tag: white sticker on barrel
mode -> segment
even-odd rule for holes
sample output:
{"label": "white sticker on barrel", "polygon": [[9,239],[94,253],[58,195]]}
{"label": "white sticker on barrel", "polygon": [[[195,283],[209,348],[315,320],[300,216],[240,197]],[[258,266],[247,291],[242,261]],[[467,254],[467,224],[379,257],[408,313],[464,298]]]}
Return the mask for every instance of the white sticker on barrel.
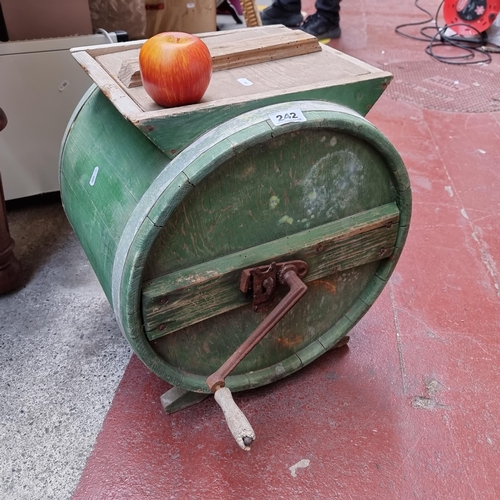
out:
{"label": "white sticker on barrel", "polygon": [[100,167],[96,166],[93,171],[92,175],[89,182],[90,186],[94,186],[99,169],[99,168]]}
{"label": "white sticker on barrel", "polygon": [[305,117],[300,109],[292,109],[288,110],[270,114],[269,116],[273,124],[276,126],[294,122],[303,122],[307,121],[306,117]]}
{"label": "white sticker on barrel", "polygon": [[191,3],[187,3],[186,6],[188,9],[192,9],[195,8],[195,3],[189,2]]}
{"label": "white sticker on barrel", "polygon": [[252,82],[246,78],[240,78],[236,80],[241,84],[245,86],[249,86],[253,85],[253,82]]}

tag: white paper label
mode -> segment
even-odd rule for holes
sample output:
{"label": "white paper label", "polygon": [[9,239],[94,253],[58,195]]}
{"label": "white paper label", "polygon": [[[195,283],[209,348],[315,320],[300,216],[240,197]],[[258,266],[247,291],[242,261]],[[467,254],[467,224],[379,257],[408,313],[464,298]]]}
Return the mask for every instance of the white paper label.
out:
{"label": "white paper label", "polygon": [[241,84],[245,86],[249,86],[253,85],[253,82],[245,78],[240,78],[236,80]]}
{"label": "white paper label", "polygon": [[90,186],[94,186],[99,169],[99,168],[100,167],[96,166],[93,171],[92,175],[89,182]]}
{"label": "white paper label", "polygon": [[300,109],[290,109],[279,112],[271,114],[269,116],[273,124],[277,126],[293,122],[303,122],[307,121],[306,117],[305,117]]}

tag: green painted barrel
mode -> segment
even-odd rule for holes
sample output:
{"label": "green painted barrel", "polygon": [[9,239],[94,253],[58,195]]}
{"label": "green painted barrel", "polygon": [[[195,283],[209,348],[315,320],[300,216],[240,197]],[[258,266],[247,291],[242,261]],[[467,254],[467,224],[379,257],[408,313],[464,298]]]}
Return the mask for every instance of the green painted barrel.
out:
{"label": "green painted barrel", "polygon": [[171,159],[118,111],[101,91],[95,88],[87,94],[73,116],[65,136],[61,156],[61,192],[65,211],[113,308],[121,329],[138,356],[155,374],[174,385],[190,391],[209,392],[205,378],[219,368],[269,313],[253,311],[251,296],[238,290],[242,269],[275,262],[301,259],[310,266],[304,279],[309,289],[302,299],[241,362],[225,381],[233,392],[259,386],[292,374],[337,344],[364,315],[385,286],[401,253],[409,227],[411,200],[409,177],[398,153],[383,134],[358,113],[336,103],[311,100],[286,102],[253,109],[207,129]]}

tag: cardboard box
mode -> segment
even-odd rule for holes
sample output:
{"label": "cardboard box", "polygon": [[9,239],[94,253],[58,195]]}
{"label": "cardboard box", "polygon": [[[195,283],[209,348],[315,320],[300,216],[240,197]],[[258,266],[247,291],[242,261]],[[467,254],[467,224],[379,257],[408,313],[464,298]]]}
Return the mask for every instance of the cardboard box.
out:
{"label": "cardboard box", "polygon": [[61,37],[77,35],[87,35],[92,34],[92,30],[88,0],[1,0],[2,9],[8,35],[10,41]]}
{"label": "cardboard box", "polygon": [[148,38],[158,33],[168,31],[179,31],[189,33],[196,33],[207,32],[216,30],[216,7],[215,0],[145,0],[147,24],[146,29],[146,37]]}

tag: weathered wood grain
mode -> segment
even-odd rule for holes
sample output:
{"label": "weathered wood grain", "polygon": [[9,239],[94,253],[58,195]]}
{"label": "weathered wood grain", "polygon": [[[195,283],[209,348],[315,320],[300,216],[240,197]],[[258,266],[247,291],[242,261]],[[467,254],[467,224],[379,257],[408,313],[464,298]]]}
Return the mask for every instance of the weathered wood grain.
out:
{"label": "weathered wood grain", "polygon": [[145,328],[151,340],[183,328],[189,325],[248,303],[251,299],[239,291],[239,277],[243,269],[271,262],[298,259],[306,261],[310,269],[303,281],[308,282],[323,278],[337,272],[385,258],[391,255],[396,240],[399,212],[395,204],[388,204],[374,209],[252,248],[158,278],[145,285],[143,291],[143,314]]}
{"label": "weathered wood grain", "polygon": [[[325,278],[308,283],[308,290],[306,294],[242,361],[226,380],[228,386],[245,388],[259,386],[281,378],[283,373],[291,373],[308,363],[324,351],[314,342],[339,323],[340,329],[334,333],[336,337],[346,333],[346,325],[352,326],[352,322],[343,323],[344,313],[351,308],[357,297],[370,281],[377,267],[378,261],[366,265],[339,272]],[[207,376],[217,370],[221,365],[265,318],[268,312],[255,313],[250,303],[241,307],[192,325],[170,335],[166,335],[150,342],[156,352],[174,366],[182,367],[189,366],[192,374]],[[246,375],[248,384],[243,387],[241,378]],[[283,290],[277,298],[282,297]]]}
{"label": "weathered wood grain", "polygon": [[[121,113],[135,125],[169,157],[173,158],[203,132],[245,112],[272,104],[302,99],[331,101],[348,106],[362,115],[366,114],[383,92],[392,77],[389,73],[355,59],[327,46],[323,46],[321,51],[279,60],[273,60],[215,72],[205,95],[199,103],[175,108],[161,108],[151,99],[142,86],[127,88],[118,78],[123,60],[137,59],[143,41],[74,49],[73,55],[106,94]],[[252,46],[259,37],[276,39],[290,35],[292,31],[282,26],[266,26],[229,32],[207,33],[198,35],[213,49],[238,43],[243,46]],[[255,57],[260,58],[261,48],[253,51]],[[128,75],[132,68],[123,69]]]}
{"label": "weathered wood grain", "polygon": [[115,79],[92,57],[85,51],[73,52],[73,56],[85,71],[89,74],[96,84],[101,90],[120,112],[125,117],[130,117],[139,114],[142,110],[124,90],[121,86],[117,85]]}
{"label": "weathered wood grain", "polygon": [[142,85],[142,81],[138,59],[127,59],[122,61],[120,68],[118,72],[117,78],[124,86],[128,88],[137,87]]}
{"label": "weathered wood grain", "polygon": [[[302,31],[298,30],[289,32],[270,35],[263,35],[247,40],[230,41],[213,38],[208,38],[206,42],[212,57],[213,72],[252,65],[268,61],[282,59],[317,52],[322,50],[317,38]],[[117,78],[125,87],[130,88],[141,86],[142,84],[138,58],[123,59],[118,73]],[[127,57],[128,52],[124,52],[122,57]]]}

